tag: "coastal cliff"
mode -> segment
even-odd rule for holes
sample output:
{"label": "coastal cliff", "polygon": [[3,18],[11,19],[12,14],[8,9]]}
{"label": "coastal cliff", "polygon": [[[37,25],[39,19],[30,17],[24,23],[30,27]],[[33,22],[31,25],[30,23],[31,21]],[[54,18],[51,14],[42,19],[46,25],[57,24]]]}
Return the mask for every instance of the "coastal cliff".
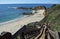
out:
{"label": "coastal cliff", "polygon": [[[20,26],[21,27],[21,23],[22,25],[24,24],[24,26],[22,30],[19,28],[22,31],[21,33],[26,35],[26,37],[29,37],[29,39],[30,39],[31,37],[34,37],[38,35],[41,27],[44,23],[50,23],[50,25],[49,24],[51,30],[53,30],[53,31],[60,31],[60,5],[53,5],[51,8],[48,9],[48,11],[46,12],[47,13],[45,17],[43,20],[40,20],[37,22],[33,20],[39,19],[40,17],[39,16],[41,12],[42,12],[43,10],[40,12],[40,11],[39,11],[39,13],[36,13],[35,15],[30,16],[30,19],[28,18],[28,19],[26,19],[27,17],[21,20],[19,19],[18,21],[16,21],[10,24],[6,24],[6,26],[11,25],[11,26],[9,26],[9,29],[11,27],[13,29],[12,25],[13,26],[14,23],[14,27],[16,27],[16,29],[14,29],[14,31],[18,29],[17,27],[19,27]],[[23,8],[22,6],[21,8],[18,8],[23,10],[40,10],[40,9],[43,9],[46,10],[46,8],[41,6],[35,7],[29,9],[29,8]],[[28,13],[23,13],[27,15],[32,14],[28,12]],[[20,33],[18,34],[19,35],[19,37],[17,37],[19,39],[20,36]],[[30,24],[28,24],[27,25],[25,24],[26,22]],[[4,28],[6,27],[2,28],[0,28],[5,30]],[[42,15],[41,18],[43,17],[43,14]],[[5,25],[2,25],[5,26]],[[9,31],[9,30],[6,30]],[[44,13],[45,11],[43,13]],[[32,22],[30,23],[30,22]],[[26,27],[24,28],[24,27]],[[28,33],[26,34],[26,33]],[[28,13],[29,13],[29,14]],[[25,20],[24,19],[25,19]],[[33,21],[33,22],[32,21]],[[18,24],[18,25],[17,24]],[[20,24],[20,25],[19,24]],[[17,26],[16,25],[17,25]],[[24,32],[24,33],[23,33]],[[35,35],[36,34],[36,35]]]}
{"label": "coastal cliff", "polygon": [[[31,31],[31,34],[32,34],[30,38],[32,37],[32,39],[36,36],[34,34],[36,34],[37,37],[37,33],[39,34],[39,32],[37,27],[40,27],[41,28],[41,25],[43,25],[44,23],[48,23],[49,24],[49,29],[53,30],[53,31],[60,31],[60,5],[53,5],[51,8],[49,8],[46,15],[46,17],[42,20],[39,22],[30,23],[28,25],[26,25],[27,28],[26,31]],[[35,30],[35,32],[33,33],[33,31]],[[33,37],[32,35],[34,35]],[[36,31],[37,30],[37,32]],[[32,33],[33,33],[33,34]],[[53,35],[53,34],[52,34]],[[28,37],[29,37],[29,36]]]}
{"label": "coastal cliff", "polygon": [[47,10],[47,13],[45,18],[41,21],[39,22],[42,24],[48,22],[50,23],[50,29],[54,31],[60,31],[60,5],[58,5],[54,4],[52,7]]}
{"label": "coastal cliff", "polygon": [[36,7],[28,8],[22,7],[18,7],[15,9],[27,10],[33,10],[42,9],[46,9],[46,7],[44,6],[34,6]]}
{"label": "coastal cliff", "polygon": [[[32,12],[24,12],[23,15],[33,15],[33,14],[38,12],[38,11],[43,9],[43,11],[44,9],[46,13],[47,10],[45,6],[34,6],[36,7],[28,8],[23,7],[19,7],[16,9],[23,10],[32,10]],[[45,16],[45,13],[44,14]]]}

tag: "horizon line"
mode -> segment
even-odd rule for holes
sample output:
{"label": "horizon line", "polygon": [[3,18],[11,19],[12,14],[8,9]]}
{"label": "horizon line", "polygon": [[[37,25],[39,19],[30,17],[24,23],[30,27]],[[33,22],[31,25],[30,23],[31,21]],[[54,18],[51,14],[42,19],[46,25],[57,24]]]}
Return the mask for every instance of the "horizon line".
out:
{"label": "horizon line", "polygon": [[1,4],[60,4],[60,3],[0,3]]}

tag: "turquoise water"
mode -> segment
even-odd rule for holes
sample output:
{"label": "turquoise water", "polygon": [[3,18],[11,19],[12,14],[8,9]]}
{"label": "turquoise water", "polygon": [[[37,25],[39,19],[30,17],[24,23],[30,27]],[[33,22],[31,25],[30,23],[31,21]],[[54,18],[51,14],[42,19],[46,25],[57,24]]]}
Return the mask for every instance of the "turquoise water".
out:
{"label": "turquoise water", "polygon": [[17,10],[16,7],[23,7],[30,8],[36,6],[46,6],[48,8],[52,6],[51,4],[0,4],[0,23],[3,22],[7,21],[18,18],[19,16],[20,18],[23,17],[22,13],[25,12],[33,12],[30,10]]}

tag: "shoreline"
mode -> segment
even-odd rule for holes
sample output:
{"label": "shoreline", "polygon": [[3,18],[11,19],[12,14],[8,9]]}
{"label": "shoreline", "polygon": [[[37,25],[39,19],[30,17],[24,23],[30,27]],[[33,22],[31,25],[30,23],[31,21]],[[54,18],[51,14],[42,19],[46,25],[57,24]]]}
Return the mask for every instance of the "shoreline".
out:
{"label": "shoreline", "polygon": [[6,24],[16,21],[20,19],[20,20],[28,16],[26,15],[24,15],[24,16],[20,18],[21,17],[19,17],[15,19],[4,22],[0,23],[0,25],[5,24]]}
{"label": "shoreline", "polygon": [[38,12],[38,13],[33,14],[35,15],[27,15],[21,18],[16,19],[8,22],[2,23],[0,23],[0,33],[4,32],[3,31],[12,33],[12,35],[15,33],[21,28],[25,25],[26,25],[33,22],[38,22],[42,20],[45,16],[42,14],[46,11],[45,10],[41,10],[39,11]]}

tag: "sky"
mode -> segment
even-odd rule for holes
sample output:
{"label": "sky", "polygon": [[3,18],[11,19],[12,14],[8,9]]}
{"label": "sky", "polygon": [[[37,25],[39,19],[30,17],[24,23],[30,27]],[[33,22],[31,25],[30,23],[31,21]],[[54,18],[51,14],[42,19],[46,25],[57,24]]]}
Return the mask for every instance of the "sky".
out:
{"label": "sky", "polygon": [[60,0],[0,0],[0,4],[60,4]]}

